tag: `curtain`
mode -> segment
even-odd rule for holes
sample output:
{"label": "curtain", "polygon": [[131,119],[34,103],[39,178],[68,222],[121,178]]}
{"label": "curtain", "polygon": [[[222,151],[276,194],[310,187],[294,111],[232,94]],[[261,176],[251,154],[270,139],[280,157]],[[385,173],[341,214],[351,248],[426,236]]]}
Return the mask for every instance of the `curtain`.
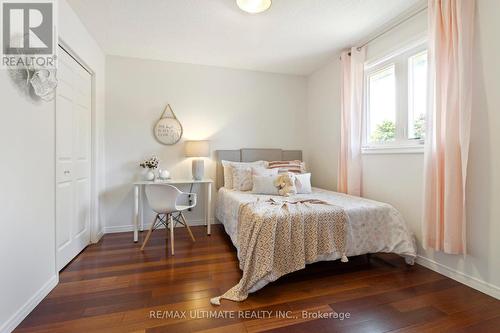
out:
{"label": "curtain", "polygon": [[427,125],[424,165],[423,239],[424,248],[430,248],[452,254],[466,253],[466,219],[465,192],[468,154],[470,137],[471,101],[471,73],[473,49],[473,35],[475,0],[429,0],[429,105],[426,119]]}
{"label": "curtain", "polygon": [[362,186],[361,151],[362,129],[363,101],[364,67],[366,48],[355,48],[341,53],[341,132],[340,143],[337,191],[352,195],[361,196]]}

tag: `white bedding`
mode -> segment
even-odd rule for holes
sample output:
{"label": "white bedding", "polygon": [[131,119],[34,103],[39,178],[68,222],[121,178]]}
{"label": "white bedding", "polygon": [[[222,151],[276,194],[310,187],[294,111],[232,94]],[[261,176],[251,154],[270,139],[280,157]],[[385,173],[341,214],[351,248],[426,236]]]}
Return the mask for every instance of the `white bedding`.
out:
{"label": "white bedding", "polygon": [[[217,196],[216,215],[217,219],[222,222],[235,247],[239,251],[237,235],[238,215],[239,208],[242,203],[246,203],[261,199],[273,198],[277,200],[293,200],[311,198],[322,200],[344,208],[349,218],[347,245],[347,257],[371,253],[385,252],[397,254],[403,256],[408,264],[413,264],[416,254],[415,239],[399,212],[391,205],[367,199],[347,195],[340,193],[314,188],[312,194],[299,194],[288,197],[264,195],[259,195],[248,192],[243,192],[220,188]],[[321,258],[317,261],[340,259],[339,255],[331,255]],[[263,281],[253,291],[258,290],[271,281]]]}

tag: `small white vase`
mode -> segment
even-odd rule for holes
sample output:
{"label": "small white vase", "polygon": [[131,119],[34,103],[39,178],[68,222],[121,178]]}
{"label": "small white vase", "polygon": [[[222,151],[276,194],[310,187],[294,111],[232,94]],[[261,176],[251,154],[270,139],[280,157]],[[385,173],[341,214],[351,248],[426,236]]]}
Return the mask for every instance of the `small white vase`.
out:
{"label": "small white vase", "polygon": [[144,177],[146,181],[154,181],[155,177],[155,176],[154,172],[150,169],[149,168]]}

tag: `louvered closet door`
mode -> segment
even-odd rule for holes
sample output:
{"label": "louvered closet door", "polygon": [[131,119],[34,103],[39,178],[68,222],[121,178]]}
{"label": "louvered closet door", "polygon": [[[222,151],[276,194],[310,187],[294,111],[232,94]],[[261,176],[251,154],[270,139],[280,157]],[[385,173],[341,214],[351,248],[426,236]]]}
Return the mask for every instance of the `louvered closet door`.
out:
{"label": "louvered closet door", "polygon": [[56,98],[56,228],[57,268],[61,269],[90,243],[90,220],[91,202],[90,198],[91,170],[90,158],[91,154],[91,75],[76,61],[60,47],[59,51],[58,84]]}

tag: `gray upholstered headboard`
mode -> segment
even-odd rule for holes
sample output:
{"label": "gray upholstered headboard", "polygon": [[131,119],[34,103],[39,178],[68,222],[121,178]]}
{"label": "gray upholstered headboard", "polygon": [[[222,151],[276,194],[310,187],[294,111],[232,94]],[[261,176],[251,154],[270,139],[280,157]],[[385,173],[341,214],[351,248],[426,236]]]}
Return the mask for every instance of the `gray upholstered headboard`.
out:
{"label": "gray upholstered headboard", "polygon": [[237,150],[219,150],[215,151],[215,155],[217,163],[216,174],[216,188],[218,189],[223,186],[223,169],[221,161],[223,160],[239,162],[251,162],[260,160],[271,161],[275,161],[302,160],[302,151],[300,150],[265,149],[239,149]]}

